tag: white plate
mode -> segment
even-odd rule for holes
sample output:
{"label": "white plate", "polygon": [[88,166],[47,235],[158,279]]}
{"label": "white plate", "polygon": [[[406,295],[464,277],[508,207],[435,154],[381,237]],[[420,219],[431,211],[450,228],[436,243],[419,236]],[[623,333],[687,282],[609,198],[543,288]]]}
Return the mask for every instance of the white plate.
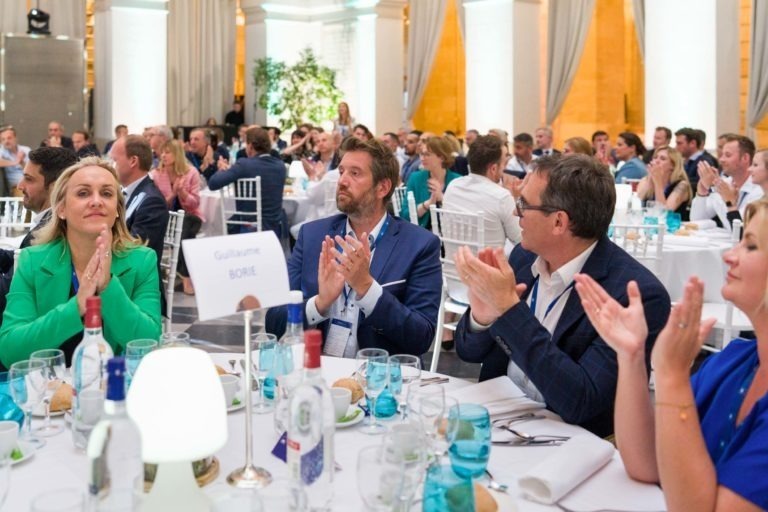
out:
{"label": "white plate", "polygon": [[21,450],[22,454],[22,458],[16,460],[12,460],[11,465],[19,464],[25,461],[35,455],[36,449],[34,445],[26,441],[20,440],[17,443],[17,447]]}
{"label": "white plate", "polygon": [[245,406],[244,398],[242,397],[235,397],[238,401],[239,399],[239,404],[235,405],[230,405],[227,409],[227,413],[232,412],[240,410],[244,408]]}
{"label": "white plate", "polygon": [[355,406],[350,406],[350,409],[347,414],[348,415],[355,410],[359,411],[358,415],[353,419],[349,421],[343,422],[336,421],[336,428],[346,428],[357,424],[361,422],[365,418],[365,414],[359,407]]}

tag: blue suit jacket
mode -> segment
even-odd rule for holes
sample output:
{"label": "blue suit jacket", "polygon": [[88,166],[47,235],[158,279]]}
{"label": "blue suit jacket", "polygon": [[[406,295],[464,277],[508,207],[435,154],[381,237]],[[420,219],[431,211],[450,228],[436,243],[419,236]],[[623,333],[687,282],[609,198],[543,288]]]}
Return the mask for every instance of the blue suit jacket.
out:
{"label": "blue suit jacket", "polygon": [[[509,260],[518,282],[528,285],[520,303],[507,311],[486,331],[475,333],[468,330],[468,312],[462,317],[456,332],[456,351],[463,360],[483,364],[480,381],[506,374],[510,357],[522,369],[543,395],[549,408],[561,416],[566,422],[578,424],[602,436],[613,432],[613,409],[618,371],[616,353],[601,339],[584,313],[578,294],[572,290],[552,336],[537,320],[526,302],[534,280],[531,270],[536,255],[517,245],[511,254]],[[613,297],[623,305],[627,305],[626,286],[631,279],[640,286],[649,332],[646,344],[646,363],[657,334],[665,324],[670,311],[670,299],[663,286],[650,271],[604,236],[585,263],[582,272],[592,277]]]}
{"label": "blue suit jacket", "polygon": [[[241,159],[227,170],[217,172],[210,177],[208,183],[210,190],[218,190],[242,178],[250,178],[261,177],[261,190],[262,230],[274,230],[277,235],[281,235],[281,223],[283,216],[282,204],[286,173],[285,164],[279,159],[267,154]],[[245,212],[255,212],[255,201],[236,201],[237,210]],[[242,215],[240,219],[233,219],[252,222],[256,221],[255,215]]]}
{"label": "blue suit jacket", "polygon": [[[357,340],[359,348],[377,347],[385,349],[391,354],[403,353],[421,356],[429,349],[434,337],[442,284],[439,239],[429,231],[395,217],[390,217],[390,224],[385,234],[376,246],[370,268],[371,275],[383,288],[383,293],[371,314],[367,318],[360,314],[358,325]],[[291,289],[302,291],[306,301],[318,293],[318,266],[321,244],[325,236],[344,235],[347,217],[342,214],[311,222],[302,226],[288,266]],[[286,310],[282,307],[270,310],[267,316],[267,331],[281,335],[285,328]],[[317,326],[326,336],[329,321],[325,321]]]}
{"label": "blue suit jacket", "polygon": [[647,175],[647,171],[644,163],[640,158],[634,157],[626,162],[617,172],[615,176],[615,181],[618,185],[622,183],[622,178],[633,179],[641,179]]}

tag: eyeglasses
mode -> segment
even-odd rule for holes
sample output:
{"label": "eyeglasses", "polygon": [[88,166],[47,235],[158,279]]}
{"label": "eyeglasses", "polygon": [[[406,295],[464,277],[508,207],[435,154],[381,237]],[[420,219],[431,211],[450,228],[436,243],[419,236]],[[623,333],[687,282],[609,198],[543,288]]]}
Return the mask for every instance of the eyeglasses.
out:
{"label": "eyeglasses", "polygon": [[548,214],[558,211],[566,211],[561,208],[545,205],[533,206],[535,205],[529,205],[522,196],[516,200],[515,205],[516,209],[516,213],[519,218],[523,218],[523,212],[527,210],[540,211],[544,212]]}

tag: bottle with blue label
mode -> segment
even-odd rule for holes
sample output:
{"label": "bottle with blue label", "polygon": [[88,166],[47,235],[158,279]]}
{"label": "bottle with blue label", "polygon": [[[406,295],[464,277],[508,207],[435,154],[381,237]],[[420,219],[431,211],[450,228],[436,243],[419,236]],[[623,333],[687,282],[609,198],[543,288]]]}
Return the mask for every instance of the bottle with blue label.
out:
{"label": "bottle with blue label", "polygon": [[287,442],[287,458],[293,498],[292,510],[324,511],[331,509],[333,494],[335,413],[331,394],[322,376],[320,360],[322,337],[319,330],[309,330],[305,334],[304,380],[295,390],[290,400]]}
{"label": "bottle with blue label", "polygon": [[273,365],[264,383],[264,397],[270,400],[276,400],[278,394],[276,390],[278,383],[278,377],[295,372],[300,372],[303,368],[300,364],[304,356],[303,303],[303,293],[295,290],[289,293],[289,303],[287,307],[288,316],[286,330],[275,349]]}

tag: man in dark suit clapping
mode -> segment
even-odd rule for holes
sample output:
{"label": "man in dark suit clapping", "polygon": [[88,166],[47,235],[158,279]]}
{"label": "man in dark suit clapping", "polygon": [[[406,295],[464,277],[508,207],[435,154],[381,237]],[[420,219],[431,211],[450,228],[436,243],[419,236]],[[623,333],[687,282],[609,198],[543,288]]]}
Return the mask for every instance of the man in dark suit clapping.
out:
{"label": "man in dark suit clapping", "polygon": [[611,296],[624,305],[628,303],[626,288],[629,281],[635,280],[642,291],[643,303],[649,322],[649,335],[646,342],[646,363],[656,337],[666,321],[670,308],[669,296],[663,286],[651,272],[606,237],[615,204],[615,186],[608,168],[590,156],[574,155],[558,160],[542,156],[522,190],[516,206],[523,238],[506,261],[503,250],[484,249],[477,258],[464,246],[455,257],[458,273],[469,289],[470,308],[461,319],[455,337],[457,353],[464,360],[483,364],[480,380],[506,375],[531,398],[543,402],[567,422],[578,424],[604,437],[613,431],[613,408],[618,372],[616,355],[592,327],[573,288],[575,274],[583,272],[599,282]]}

